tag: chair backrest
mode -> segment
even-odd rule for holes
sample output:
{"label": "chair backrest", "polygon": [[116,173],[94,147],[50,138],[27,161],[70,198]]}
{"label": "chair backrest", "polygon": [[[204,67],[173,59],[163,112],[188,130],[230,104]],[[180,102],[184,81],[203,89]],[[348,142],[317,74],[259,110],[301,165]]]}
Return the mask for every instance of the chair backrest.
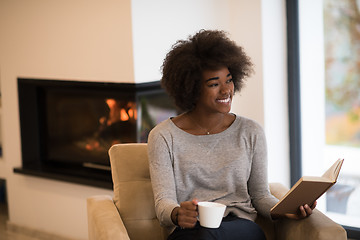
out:
{"label": "chair backrest", "polygon": [[150,239],[165,239],[166,233],[157,220],[154,205],[154,200],[150,177],[149,170],[147,152],[147,144],[143,143],[133,143],[129,144],[117,144],[111,147],[109,152],[114,190],[114,202],[119,212],[129,236],[131,240]]}

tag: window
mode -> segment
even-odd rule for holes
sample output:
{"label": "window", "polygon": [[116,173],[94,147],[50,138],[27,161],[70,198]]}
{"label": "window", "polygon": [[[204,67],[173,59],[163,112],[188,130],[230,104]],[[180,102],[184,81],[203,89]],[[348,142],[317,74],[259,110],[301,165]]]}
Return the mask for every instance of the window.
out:
{"label": "window", "polygon": [[290,129],[292,149],[292,184],[300,175],[315,176],[321,176],[326,169],[339,158],[345,159],[337,184],[326,194],[320,198],[318,208],[335,221],[343,225],[348,231],[349,237],[360,237],[360,209],[357,205],[360,201],[360,46],[360,1],[354,0],[330,0],[314,1],[310,0],[294,1],[287,0],[289,54],[289,91],[290,127],[296,128],[297,132]]}

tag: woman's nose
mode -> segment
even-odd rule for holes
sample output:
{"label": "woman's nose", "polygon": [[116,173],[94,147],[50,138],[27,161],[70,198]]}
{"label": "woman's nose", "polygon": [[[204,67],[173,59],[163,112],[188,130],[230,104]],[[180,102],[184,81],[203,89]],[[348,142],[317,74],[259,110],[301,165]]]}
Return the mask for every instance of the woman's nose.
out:
{"label": "woman's nose", "polygon": [[231,93],[232,89],[231,91],[232,88],[228,85],[223,85],[220,91],[222,95],[223,94],[227,94]]}

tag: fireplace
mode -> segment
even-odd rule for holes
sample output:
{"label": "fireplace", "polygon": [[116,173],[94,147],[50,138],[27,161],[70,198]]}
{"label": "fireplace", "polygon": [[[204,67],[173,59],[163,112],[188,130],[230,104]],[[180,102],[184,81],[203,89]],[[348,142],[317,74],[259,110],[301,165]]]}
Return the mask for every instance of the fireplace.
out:
{"label": "fireplace", "polygon": [[158,123],[170,117],[178,114],[177,109],[160,86],[159,82],[135,84],[127,83],[108,83],[50,80],[28,79],[18,78],[18,86],[22,155],[22,166],[13,170],[18,173],[67,181],[107,188],[112,188],[110,165],[107,150],[114,144],[123,143],[146,142],[149,131]]}

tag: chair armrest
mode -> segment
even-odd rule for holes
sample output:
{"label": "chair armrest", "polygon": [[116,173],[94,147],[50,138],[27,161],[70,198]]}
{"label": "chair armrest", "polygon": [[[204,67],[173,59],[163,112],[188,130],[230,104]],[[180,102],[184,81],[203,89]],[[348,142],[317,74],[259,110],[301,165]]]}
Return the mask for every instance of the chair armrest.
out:
{"label": "chair armrest", "polygon": [[[294,239],[292,240],[300,239],[320,239],[318,240],[327,239],[347,239],[346,231],[342,226],[334,222],[320,211],[315,209],[312,215],[305,219],[299,220],[283,219],[276,221],[276,231],[277,239]],[[279,183],[271,183],[270,186],[271,193],[277,198],[280,199],[286,194],[289,189]]]}
{"label": "chair armrest", "polygon": [[128,240],[130,239],[127,232],[122,220],[113,201],[111,197],[106,195],[99,195],[97,196],[93,196],[87,199],[88,230],[89,240],[111,240],[115,239],[122,240]]}

